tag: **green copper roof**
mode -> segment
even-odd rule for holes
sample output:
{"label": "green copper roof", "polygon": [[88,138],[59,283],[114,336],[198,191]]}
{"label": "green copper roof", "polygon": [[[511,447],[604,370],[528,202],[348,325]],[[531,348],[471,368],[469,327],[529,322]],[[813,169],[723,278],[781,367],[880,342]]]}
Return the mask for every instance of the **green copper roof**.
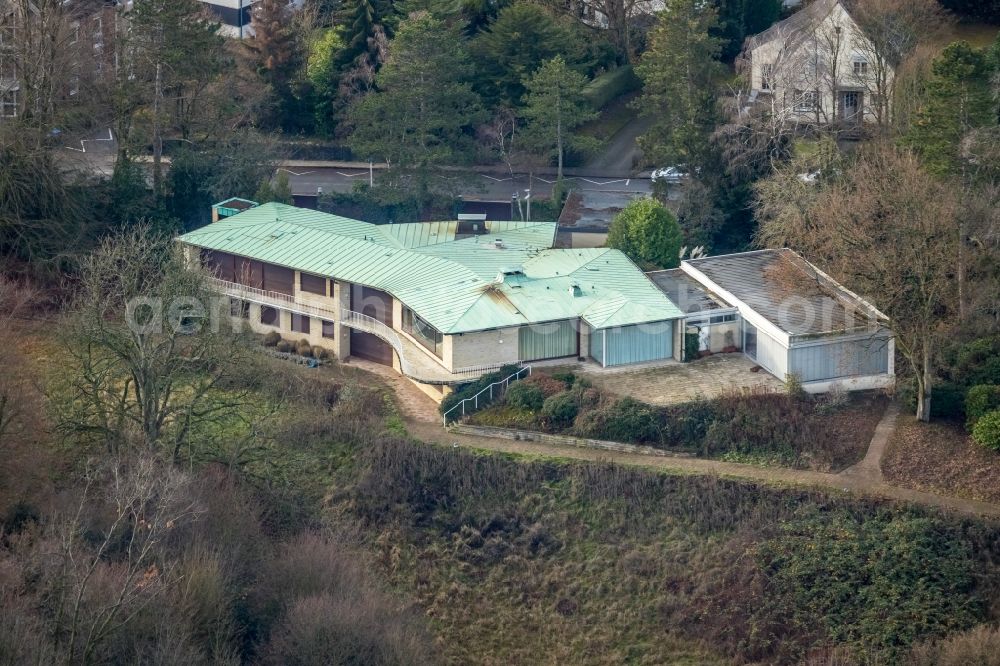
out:
{"label": "green copper roof", "polygon": [[458,333],[581,317],[594,329],[673,319],[683,314],[621,251],[606,249],[551,249],[557,224],[549,222],[486,222],[486,234],[456,239],[457,222],[380,225],[270,202],[180,236],[179,241],[198,247],[240,255],[310,273],[381,289],[390,293],[444,333]]}

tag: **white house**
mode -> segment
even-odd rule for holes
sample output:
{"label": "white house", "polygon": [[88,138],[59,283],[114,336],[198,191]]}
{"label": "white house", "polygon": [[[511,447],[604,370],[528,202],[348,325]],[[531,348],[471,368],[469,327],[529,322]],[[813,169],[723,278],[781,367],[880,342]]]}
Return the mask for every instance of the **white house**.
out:
{"label": "white house", "polygon": [[771,115],[799,125],[827,125],[836,123],[848,127],[857,127],[865,123],[881,123],[887,120],[889,99],[894,73],[892,66],[878,52],[840,0],[816,0],[757,36],[749,37],[745,47],[752,101],[764,106]]}

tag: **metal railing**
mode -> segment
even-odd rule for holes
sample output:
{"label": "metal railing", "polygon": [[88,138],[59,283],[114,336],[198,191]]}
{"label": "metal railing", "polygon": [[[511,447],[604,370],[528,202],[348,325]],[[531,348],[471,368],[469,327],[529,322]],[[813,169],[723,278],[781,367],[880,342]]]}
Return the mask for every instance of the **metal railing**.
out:
{"label": "metal railing", "polygon": [[460,409],[463,417],[467,414],[467,403],[472,403],[471,411],[478,411],[480,402],[486,405],[491,403],[495,399],[503,396],[511,383],[520,379],[522,374],[531,375],[532,366],[524,366],[511,375],[501,380],[492,383],[472,396],[464,399],[442,414],[443,426],[447,426],[450,414]]}
{"label": "metal railing", "polygon": [[207,278],[209,285],[223,293],[235,298],[264,305],[277,307],[294,312],[332,321],[336,319],[336,311],[318,306],[306,304],[296,301],[293,296],[277,292],[269,291],[216,278]]}
{"label": "metal railing", "polygon": [[371,316],[345,308],[340,312],[340,321],[344,325],[357,330],[375,335],[389,344],[397,354],[400,362],[400,369],[404,375],[413,376],[413,370],[404,350],[402,341],[396,331],[386,324]]}
{"label": "metal railing", "polygon": [[[249,286],[212,277],[207,277],[208,283],[212,288],[225,295],[262,305],[271,306],[329,321],[336,321],[345,326],[374,335],[388,343],[396,353],[400,361],[400,369],[403,374],[414,379],[437,383],[447,380],[458,381],[475,378],[503,367],[503,363],[486,364],[463,367],[450,372],[442,366],[440,370],[440,376],[435,377],[423,372],[413,362],[411,355],[419,353],[415,344],[412,351],[407,348],[398,332],[390,326],[370,316],[343,307],[339,312],[319,306],[298,302],[294,296]],[[435,363],[429,359],[428,363]]]}

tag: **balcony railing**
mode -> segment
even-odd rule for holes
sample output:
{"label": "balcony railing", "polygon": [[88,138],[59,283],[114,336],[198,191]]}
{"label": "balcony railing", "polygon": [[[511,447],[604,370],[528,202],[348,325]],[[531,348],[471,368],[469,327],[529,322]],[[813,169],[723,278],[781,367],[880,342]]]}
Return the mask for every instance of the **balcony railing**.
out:
{"label": "balcony railing", "polygon": [[329,321],[335,321],[347,327],[374,335],[389,344],[399,359],[401,373],[420,382],[434,384],[454,384],[472,380],[502,367],[502,363],[487,364],[464,367],[450,372],[415,343],[405,338],[390,326],[370,316],[345,308],[336,310],[299,302],[293,296],[210,277],[208,281],[212,288],[223,294],[246,301],[277,308]]}
{"label": "balcony railing", "polygon": [[292,296],[277,292],[269,291],[216,278],[209,277],[208,281],[212,287],[229,296],[254,303],[275,307],[329,321],[335,320],[337,314],[336,310],[299,302]]}

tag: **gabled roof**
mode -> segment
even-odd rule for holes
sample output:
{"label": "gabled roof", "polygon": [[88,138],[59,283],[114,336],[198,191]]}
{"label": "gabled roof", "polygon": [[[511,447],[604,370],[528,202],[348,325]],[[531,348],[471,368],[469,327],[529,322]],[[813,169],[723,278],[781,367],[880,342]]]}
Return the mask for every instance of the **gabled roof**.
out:
{"label": "gabled roof", "polygon": [[[381,289],[394,295],[443,333],[458,333],[581,317],[595,328],[661,321],[683,315],[621,251],[605,249],[552,250],[557,224],[550,222],[486,222],[487,234],[458,238],[455,222],[378,225],[271,202],[234,215],[181,236],[180,241],[197,247],[240,255],[297,270]],[[519,266],[519,273],[496,280],[503,268]]]}
{"label": "gabled roof", "polygon": [[829,15],[841,0],[817,0],[797,11],[787,18],[774,24],[766,30],[756,35],[749,37],[746,42],[746,49],[750,50],[779,38],[791,41],[799,40],[804,34],[810,32]]}

